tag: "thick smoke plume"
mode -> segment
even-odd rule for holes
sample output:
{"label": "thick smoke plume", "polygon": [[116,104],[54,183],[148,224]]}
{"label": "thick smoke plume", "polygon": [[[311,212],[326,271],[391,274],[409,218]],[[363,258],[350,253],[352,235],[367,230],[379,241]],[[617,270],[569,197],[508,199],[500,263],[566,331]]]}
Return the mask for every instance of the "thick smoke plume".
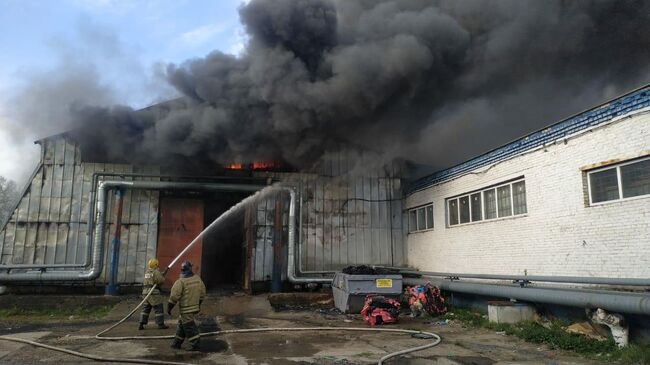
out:
{"label": "thick smoke plume", "polygon": [[124,108],[75,108],[79,138],[90,146],[100,147],[107,159],[127,157],[142,161],[167,161],[184,158],[222,163],[243,161],[281,159],[298,167],[310,164],[327,150],[343,148],[375,151],[388,159],[402,157],[437,167],[451,165],[647,82],[650,75],[650,3],[631,1],[541,1],[503,0],[499,1],[361,0],[254,0],[240,9],[240,16],[250,40],[242,56],[234,56],[215,51],[207,56],[167,67],[168,81],[184,96],[178,100],[137,112]]}

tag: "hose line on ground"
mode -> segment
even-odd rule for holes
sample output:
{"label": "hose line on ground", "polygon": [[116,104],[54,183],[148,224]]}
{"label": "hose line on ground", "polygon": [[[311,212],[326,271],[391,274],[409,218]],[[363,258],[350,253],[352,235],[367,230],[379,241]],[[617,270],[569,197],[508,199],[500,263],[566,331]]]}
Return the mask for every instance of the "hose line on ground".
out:
{"label": "hose line on ground", "polygon": [[[259,328],[224,330],[211,332],[201,333],[202,337],[232,334],[269,332],[321,331],[342,331],[365,332],[381,332],[425,335],[434,340],[426,344],[390,353],[382,357],[377,364],[382,365],[391,358],[422,350],[436,346],[441,342],[441,337],[432,332],[390,328],[336,327],[271,327],[269,328]],[[183,363],[153,360],[139,359],[113,358],[87,354],[58,347],[43,344],[38,342],[15,337],[5,336],[0,336],[0,340],[4,340],[24,343],[92,360],[104,362],[114,362],[169,365],[188,365],[187,363]],[[99,337],[103,340],[119,341],[128,340],[151,340],[172,339],[175,335],[164,335],[160,336],[133,336],[111,337]]]}

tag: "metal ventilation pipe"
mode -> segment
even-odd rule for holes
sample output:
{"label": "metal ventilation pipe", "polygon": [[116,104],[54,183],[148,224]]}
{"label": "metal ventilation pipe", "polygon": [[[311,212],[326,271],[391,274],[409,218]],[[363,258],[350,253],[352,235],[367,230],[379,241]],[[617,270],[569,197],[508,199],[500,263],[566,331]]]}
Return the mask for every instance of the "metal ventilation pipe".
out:
{"label": "metal ventilation pipe", "polygon": [[294,189],[285,187],[284,189],[288,191],[290,195],[289,217],[288,238],[288,252],[287,277],[290,282],[298,284],[303,283],[331,283],[332,279],[330,278],[316,277],[298,277],[296,273],[296,244],[295,240],[296,222],[296,193]]}

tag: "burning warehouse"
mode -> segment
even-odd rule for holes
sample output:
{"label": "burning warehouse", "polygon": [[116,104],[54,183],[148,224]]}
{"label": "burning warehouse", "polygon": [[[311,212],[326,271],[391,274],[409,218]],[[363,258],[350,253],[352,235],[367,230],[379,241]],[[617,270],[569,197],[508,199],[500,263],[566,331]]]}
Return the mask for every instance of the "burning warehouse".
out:
{"label": "burning warehouse", "polygon": [[[199,264],[197,269],[210,289],[222,285],[251,289],[256,284],[268,284],[275,273],[278,281],[287,279],[288,228],[296,230],[295,242],[299,268],[306,272],[332,272],[350,264],[374,263],[391,266],[404,265],[404,238],[402,226],[401,185],[399,166],[394,165],[373,176],[358,176],[350,172],[346,153],[331,153],[311,170],[291,171],[274,162],[236,163],[213,167],[208,176],[171,176],[158,166],[142,166],[114,163],[101,163],[85,160],[83,149],[66,134],[41,139],[42,158],[15,212],[2,231],[3,280],[42,283],[74,283],[102,286],[112,280],[121,285],[141,285],[145,264],[149,258],[158,257],[164,266],[216,218],[246,197],[272,183],[282,182],[298,195],[294,202],[291,195],[278,193],[264,197],[234,214],[226,224],[208,235],[187,254],[187,258]],[[296,209],[296,225],[288,225],[288,211],[293,203]]]}

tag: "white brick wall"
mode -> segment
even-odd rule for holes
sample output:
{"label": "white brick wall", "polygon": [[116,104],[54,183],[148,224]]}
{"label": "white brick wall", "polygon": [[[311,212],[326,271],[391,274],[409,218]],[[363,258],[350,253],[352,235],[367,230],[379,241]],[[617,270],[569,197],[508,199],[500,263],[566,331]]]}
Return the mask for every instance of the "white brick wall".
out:
{"label": "white brick wall", "polygon": [[[543,149],[538,149],[499,163],[490,168],[484,167],[455,179],[412,194],[406,198],[406,208],[434,201],[434,229],[426,232],[409,234],[407,241],[408,262],[410,266],[428,271],[468,273],[522,274],[526,269],[529,275],[563,275],[650,278],[650,196],[594,206],[586,206],[582,167],[607,160],[627,157],[650,151],[650,113],[646,110],[616,120],[608,124],[555,143]],[[522,216],[446,228],[445,199],[517,177],[525,176],[528,213]]]}

